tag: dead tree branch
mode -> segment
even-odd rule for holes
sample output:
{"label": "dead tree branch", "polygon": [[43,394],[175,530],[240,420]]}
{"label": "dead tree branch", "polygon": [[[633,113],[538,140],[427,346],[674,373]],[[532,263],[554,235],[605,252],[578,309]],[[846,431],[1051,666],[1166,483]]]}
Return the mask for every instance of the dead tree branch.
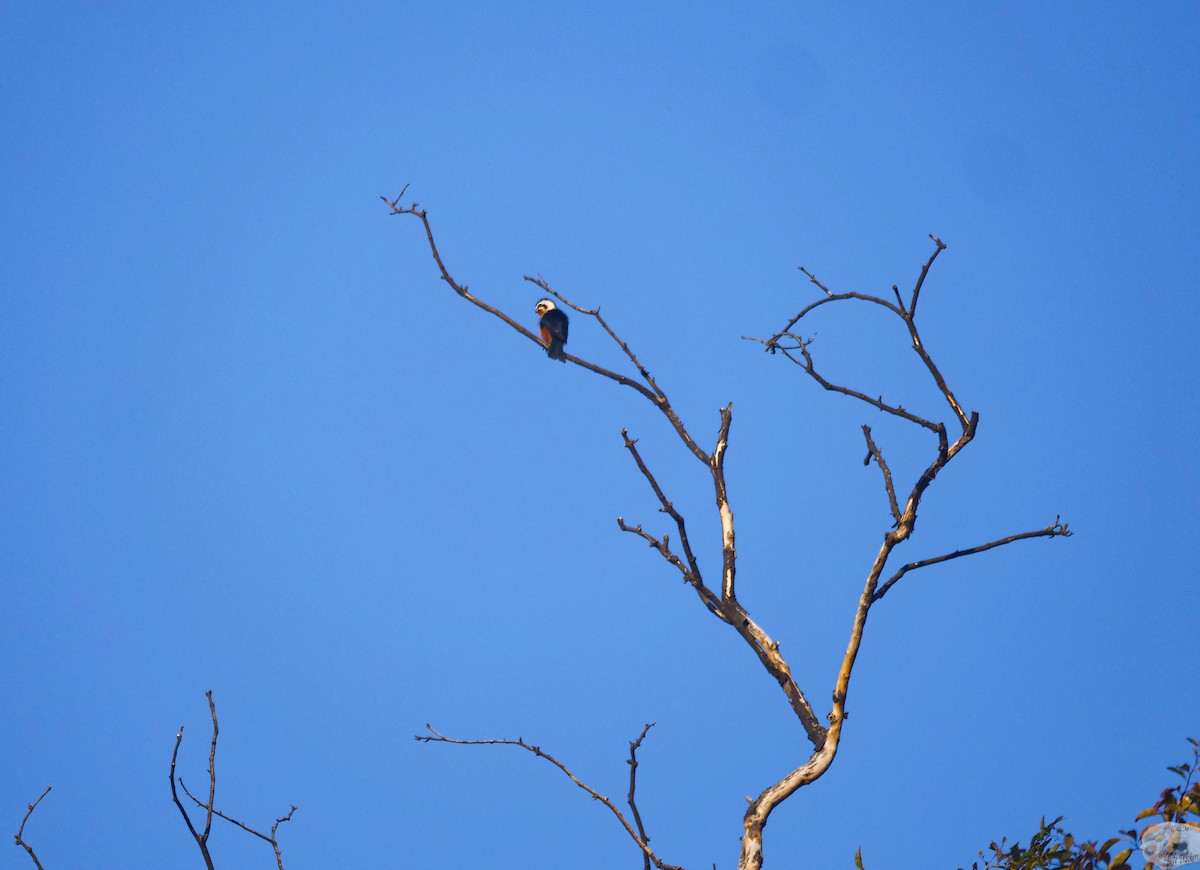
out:
{"label": "dead tree branch", "polygon": [[[413,215],[422,222],[430,250],[442,278],[458,295],[503,321],[539,346],[543,346],[539,337],[507,314],[470,293],[468,286],[457,282],[450,274],[437,247],[426,210],[420,208],[415,202],[408,206],[399,206],[399,197],[393,200],[380,197],[391,208],[392,215]],[[700,461],[707,463],[710,458],[695,442],[688,433],[667,399],[653,384],[653,380],[643,366],[634,359],[639,371],[652,386],[648,387],[626,376],[566,353],[565,360],[637,391],[661,411],[690,450]],[[576,310],[595,317],[615,340],[632,358],[632,354],[601,317],[598,309],[586,310],[568,301],[535,278],[526,278],[545,289]]]}
{"label": "dead tree branch", "polygon": [[1068,537],[1072,535],[1066,523],[1061,523],[1057,516],[1054,522],[1044,528],[1013,535],[984,544],[931,558],[909,563],[900,568],[887,582],[881,585],[874,595],[874,600],[878,602],[907,572],[965,556],[983,552],[1020,540],[1038,537]]}
{"label": "dead tree branch", "polygon": [[897,525],[901,519],[901,515],[896,498],[891,472],[881,452],[872,439],[870,426],[865,424],[862,426],[868,449],[868,453],[864,460],[864,465],[868,465],[873,457],[882,472],[891,511]]}
{"label": "dead tree branch", "polygon": [[[178,796],[176,786],[176,769],[178,752],[183,738],[184,727],[182,724],[177,734],[169,771],[169,782],[173,801],[182,815],[186,825],[202,854],[207,870],[213,870],[214,866],[207,844],[211,826],[211,809],[206,815],[206,823],[203,833],[197,832],[194,824]],[[215,709],[212,699],[212,691],[207,691],[206,696],[209,702],[213,725],[213,733],[209,764],[210,796],[215,792],[215,751],[218,730]]]}
{"label": "dead tree branch", "polygon": [[[670,550],[666,536],[660,539],[646,532],[641,525],[628,525],[618,517],[619,529],[640,536],[682,573],[685,580],[691,584],[708,610],[724,622],[733,626],[780,685],[814,746],[824,743],[824,729],[779,651],[778,645],[750,616],[736,598],[736,558],[734,517],[728,494],[724,466],[732,418],[732,404],[720,409],[720,422],[716,442],[711,453],[700,447],[671,405],[668,397],[633,351],[600,314],[599,308],[587,309],[564,297],[540,275],[526,279],[579,313],[595,318],[635,367],[645,384],[567,354],[566,360],[632,388],[648,399],[666,418],[689,452],[705,465],[712,479],[721,531],[722,572],[719,596],[702,582],[699,566],[682,525],[682,517],[665,510],[676,521],[684,553],[682,558]],[[399,205],[404,192],[396,199],[381,197],[393,214],[412,215],[421,221],[433,257],[443,280],[461,296],[498,317],[541,346],[540,341],[506,314],[478,300],[451,277],[437,248],[427,213],[415,203],[408,206]],[[671,505],[625,433],[626,445],[663,506]]]}
{"label": "dead tree branch", "polygon": [[[269,836],[220,811],[215,808],[215,760],[218,731],[218,723],[212,691],[206,693],[212,724],[212,735],[208,768],[209,780],[209,792],[207,802],[202,801],[190,792],[182,778],[176,775],[177,758],[183,735],[183,725],[178,731],[172,756],[169,776],[172,797],[182,816],[189,831],[198,844],[208,870],[214,867],[208,847],[208,843],[213,815],[224,819],[270,844],[274,850],[278,870],[283,870],[283,860],[277,840],[277,831],[280,824],[290,821],[297,807],[292,804],[288,813],[274,821]],[[178,798],[176,781],[185,794],[199,808],[205,811],[205,826],[202,833],[197,831],[186,809]]]}
{"label": "dead tree branch", "polygon": [[242,822],[204,803],[190,793],[181,777],[179,783],[187,796],[200,808],[210,812],[214,815],[227,821],[270,844],[274,851],[277,863],[278,870],[283,870],[283,862],[280,848],[277,841],[277,830],[279,825],[290,820],[298,807],[292,804],[288,813],[284,816],[275,819],[269,836],[254,829]]}
{"label": "dead tree branch", "polygon": [[940,239],[930,234],[929,237],[936,245],[935,249],[927,261],[922,268],[920,274],[912,292],[911,299],[907,309],[910,319],[915,315],[919,294],[928,273],[934,261],[941,252],[946,249],[946,245],[942,243]]}
{"label": "dead tree branch", "polygon": [[[627,800],[636,824],[639,835],[642,841],[648,844],[650,839],[646,832],[635,800],[637,760],[636,753],[648,732],[656,723],[651,722],[645,725],[642,732],[635,740],[630,742],[630,758],[628,762],[630,769],[629,788]],[[644,870],[651,870],[651,861],[649,855],[643,852]]]}
{"label": "dead tree branch", "polygon": [[[582,781],[559,760],[535,745],[526,742],[522,739],[458,739],[446,737],[427,723],[425,727],[430,735],[415,735],[415,740],[427,743],[435,742],[462,745],[502,745],[517,746],[551,763],[570,779],[576,786],[607,807],[638,846],[645,858],[660,870],[684,870],[678,866],[665,863],[650,848],[634,803],[634,783],[632,770],[629,798],[639,830],[634,829],[613,801]],[[637,740],[631,743],[631,759],[652,724],[645,727]]]}
{"label": "dead tree branch", "polygon": [[[744,818],[739,870],[760,870],[762,863],[762,830],[772,810],[799,788],[818,779],[831,765],[839,745],[849,683],[870,608],[908,571],[1033,537],[1065,537],[1071,533],[1057,520],[1049,527],[905,565],[881,586],[880,581],[894,549],[913,535],[922,498],[939,473],[975,438],[980,415],[963,407],[929,352],[914,320],[920,295],[934,261],[946,246],[931,234],[935,248],[922,267],[906,303],[897,286],[892,288],[895,301],[859,292],[836,293],[801,266],[801,270],[825,295],[804,307],[768,339],[757,339],[769,353],[781,353],[826,390],[847,396],[934,434],[938,443],[931,459],[901,501],[891,470],[868,425],[862,426],[868,449],[865,465],[873,458],[881,469],[893,523],[884,533],[865,580],[852,623],[848,645],[834,682],[828,728],[821,724],[774,640],[753,620],[737,598],[735,532],[724,467],[732,418],[732,404],[722,407],[716,443],[710,453],[700,447],[671,406],[667,394],[633,352],[601,315],[599,308],[586,309],[563,297],[542,277],[524,277],[577,312],[595,319],[635,367],[641,382],[569,355],[565,359],[637,391],[659,409],[692,455],[704,463],[712,480],[721,530],[722,567],[719,594],[705,583],[682,515],[655,478],[626,430],[621,430],[626,448],[660,504],[659,510],[675,521],[681,555],[672,549],[667,534],[658,537],[618,517],[618,528],[642,538],[691,584],[708,610],[739,633],[782,689],[812,744],[810,758],[752,800]],[[885,309],[902,322],[912,346],[956,422],[958,434],[951,443],[946,422],[913,413],[900,404],[830,380],[817,370],[810,348],[812,341],[797,331],[801,320],[826,304],[850,301],[865,302]],[[477,299],[451,277],[436,246],[427,213],[416,205],[399,206],[403,193],[393,201],[381,196],[394,214],[413,215],[420,220],[442,279],[459,295],[502,320],[541,346],[539,339],[509,316]],[[652,861],[639,821],[637,834],[611,803],[577,780],[560,762],[521,740],[453,741],[430,729],[434,736],[417,740],[478,744],[499,743],[519,746],[551,761],[581,787],[607,804]]]}
{"label": "dead tree branch", "polygon": [[610,337],[617,344],[638,370],[640,375],[659,398],[666,400],[665,395],[648,371],[641,363],[625,341],[619,338],[600,314],[600,309],[586,309],[567,299],[551,287],[540,274],[536,277],[524,276],[524,280],[533,283],[546,292],[552,295],[579,313],[594,317]]}
{"label": "dead tree branch", "polygon": [[[923,266],[906,307],[897,288],[892,287],[898,304],[863,293],[834,293],[817,282],[827,295],[805,307],[768,340],[760,340],[768,352],[780,351],[825,389],[846,395],[935,433],[939,443],[932,461],[915,481],[901,509],[889,470],[868,426],[863,427],[868,449],[866,464],[874,457],[883,472],[894,523],[883,535],[883,540],[865,580],[851,628],[849,644],[835,681],[826,742],[804,763],[764,790],[751,804],[745,815],[739,870],[759,870],[762,865],[762,829],[773,809],[798,789],[816,780],[829,768],[836,754],[845,717],[848,688],[870,608],[908,571],[1001,546],[1024,538],[1070,535],[1066,525],[1056,522],[1045,529],[1015,535],[976,547],[909,564],[897,571],[882,587],[878,584],[894,548],[910,538],[915,529],[918,509],[929,486],[952,459],[974,439],[980,418],[976,412],[966,413],[926,349],[915,323],[915,310],[923,284],[936,257],[946,246],[932,235],[936,248]],[[830,382],[817,372],[806,340],[792,332],[805,316],[826,303],[847,300],[865,301],[887,309],[903,321],[914,349],[952,412],[962,432],[951,445],[945,424],[911,414],[901,405],[889,405],[862,392]],[[800,360],[791,354],[798,350]]]}
{"label": "dead tree branch", "polygon": [[[34,850],[23,838],[23,834],[25,826],[33,812],[40,803],[50,792],[52,787],[48,786],[42,794],[32,803],[27,805],[27,810],[15,835],[15,844],[25,849],[38,870],[44,870]],[[632,772],[630,798],[632,802]],[[639,737],[638,744],[642,741]],[[633,750],[631,747],[631,758]]]}
{"label": "dead tree branch", "polygon": [[622,531],[637,533],[648,539],[667,559],[678,566],[683,574],[685,582],[692,584],[707,607],[719,618],[726,620],[720,609],[720,599],[704,584],[698,562],[690,545],[687,533],[685,520],[666,496],[652,473],[647,466],[636,447],[637,440],[630,438],[626,429],[622,429],[623,444],[629,451],[639,469],[651,487],[661,504],[660,511],[669,515],[675,522],[679,533],[681,545],[687,561],[686,567],[677,557],[665,551],[666,537],[664,536],[661,549],[655,540],[641,531],[641,526],[634,528],[625,525],[622,518],[618,517],[618,523]]}

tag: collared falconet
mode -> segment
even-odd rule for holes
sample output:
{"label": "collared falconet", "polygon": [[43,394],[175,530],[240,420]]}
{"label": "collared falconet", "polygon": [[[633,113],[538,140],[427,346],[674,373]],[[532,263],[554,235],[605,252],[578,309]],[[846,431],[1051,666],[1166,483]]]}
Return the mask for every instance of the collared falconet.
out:
{"label": "collared falconet", "polygon": [[567,342],[568,330],[568,319],[565,313],[557,308],[554,302],[549,299],[542,299],[535,305],[535,311],[540,317],[539,324],[542,341],[546,347],[547,354],[551,359],[555,359],[565,362],[564,346]]}

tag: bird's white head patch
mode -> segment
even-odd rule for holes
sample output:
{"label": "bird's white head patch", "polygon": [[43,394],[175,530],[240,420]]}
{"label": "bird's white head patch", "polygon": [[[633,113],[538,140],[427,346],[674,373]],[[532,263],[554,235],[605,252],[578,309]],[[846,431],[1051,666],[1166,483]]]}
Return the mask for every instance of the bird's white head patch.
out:
{"label": "bird's white head patch", "polygon": [[554,310],[556,307],[555,303],[549,299],[542,299],[536,303],[535,310],[537,314],[541,315],[550,310]]}

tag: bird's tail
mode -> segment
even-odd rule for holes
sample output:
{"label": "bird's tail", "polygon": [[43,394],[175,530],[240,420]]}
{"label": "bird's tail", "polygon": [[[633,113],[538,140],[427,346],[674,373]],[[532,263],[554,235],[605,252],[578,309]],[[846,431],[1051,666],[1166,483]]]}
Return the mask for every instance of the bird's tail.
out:
{"label": "bird's tail", "polygon": [[563,344],[559,339],[552,339],[547,350],[547,355],[552,359],[558,360],[565,363],[565,354]]}

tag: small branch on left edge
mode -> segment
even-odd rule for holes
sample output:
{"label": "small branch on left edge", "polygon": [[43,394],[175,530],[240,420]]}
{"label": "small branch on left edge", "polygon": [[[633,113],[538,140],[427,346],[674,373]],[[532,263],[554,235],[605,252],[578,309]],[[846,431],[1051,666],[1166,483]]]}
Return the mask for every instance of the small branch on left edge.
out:
{"label": "small branch on left edge", "polygon": [[[556,758],[545,752],[538,746],[527,743],[521,737],[515,740],[498,738],[469,740],[450,738],[443,735],[427,723],[425,727],[431,733],[427,735],[414,735],[415,740],[426,743],[437,742],[460,745],[505,745],[516,746],[550,762],[569,778],[575,785],[586,792],[594,799],[601,802],[613,813],[625,830],[636,843],[645,857],[659,870],[682,870],[684,868],[664,863],[649,847],[647,838],[634,829],[613,802],[582,781]],[[642,734],[635,743],[631,743],[631,753],[636,749],[653,723],[643,730]],[[632,800],[632,784],[629,798]]]}
{"label": "small branch on left edge", "polygon": [[[50,792],[52,787],[48,786],[44,792],[32,803],[27,805],[27,811],[15,836],[15,844],[25,849],[39,870],[44,870],[43,867],[31,846],[23,840],[23,833],[25,825],[35,809],[40,803]],[[631,800],[632,798],[632,786],[631,788]]]}

